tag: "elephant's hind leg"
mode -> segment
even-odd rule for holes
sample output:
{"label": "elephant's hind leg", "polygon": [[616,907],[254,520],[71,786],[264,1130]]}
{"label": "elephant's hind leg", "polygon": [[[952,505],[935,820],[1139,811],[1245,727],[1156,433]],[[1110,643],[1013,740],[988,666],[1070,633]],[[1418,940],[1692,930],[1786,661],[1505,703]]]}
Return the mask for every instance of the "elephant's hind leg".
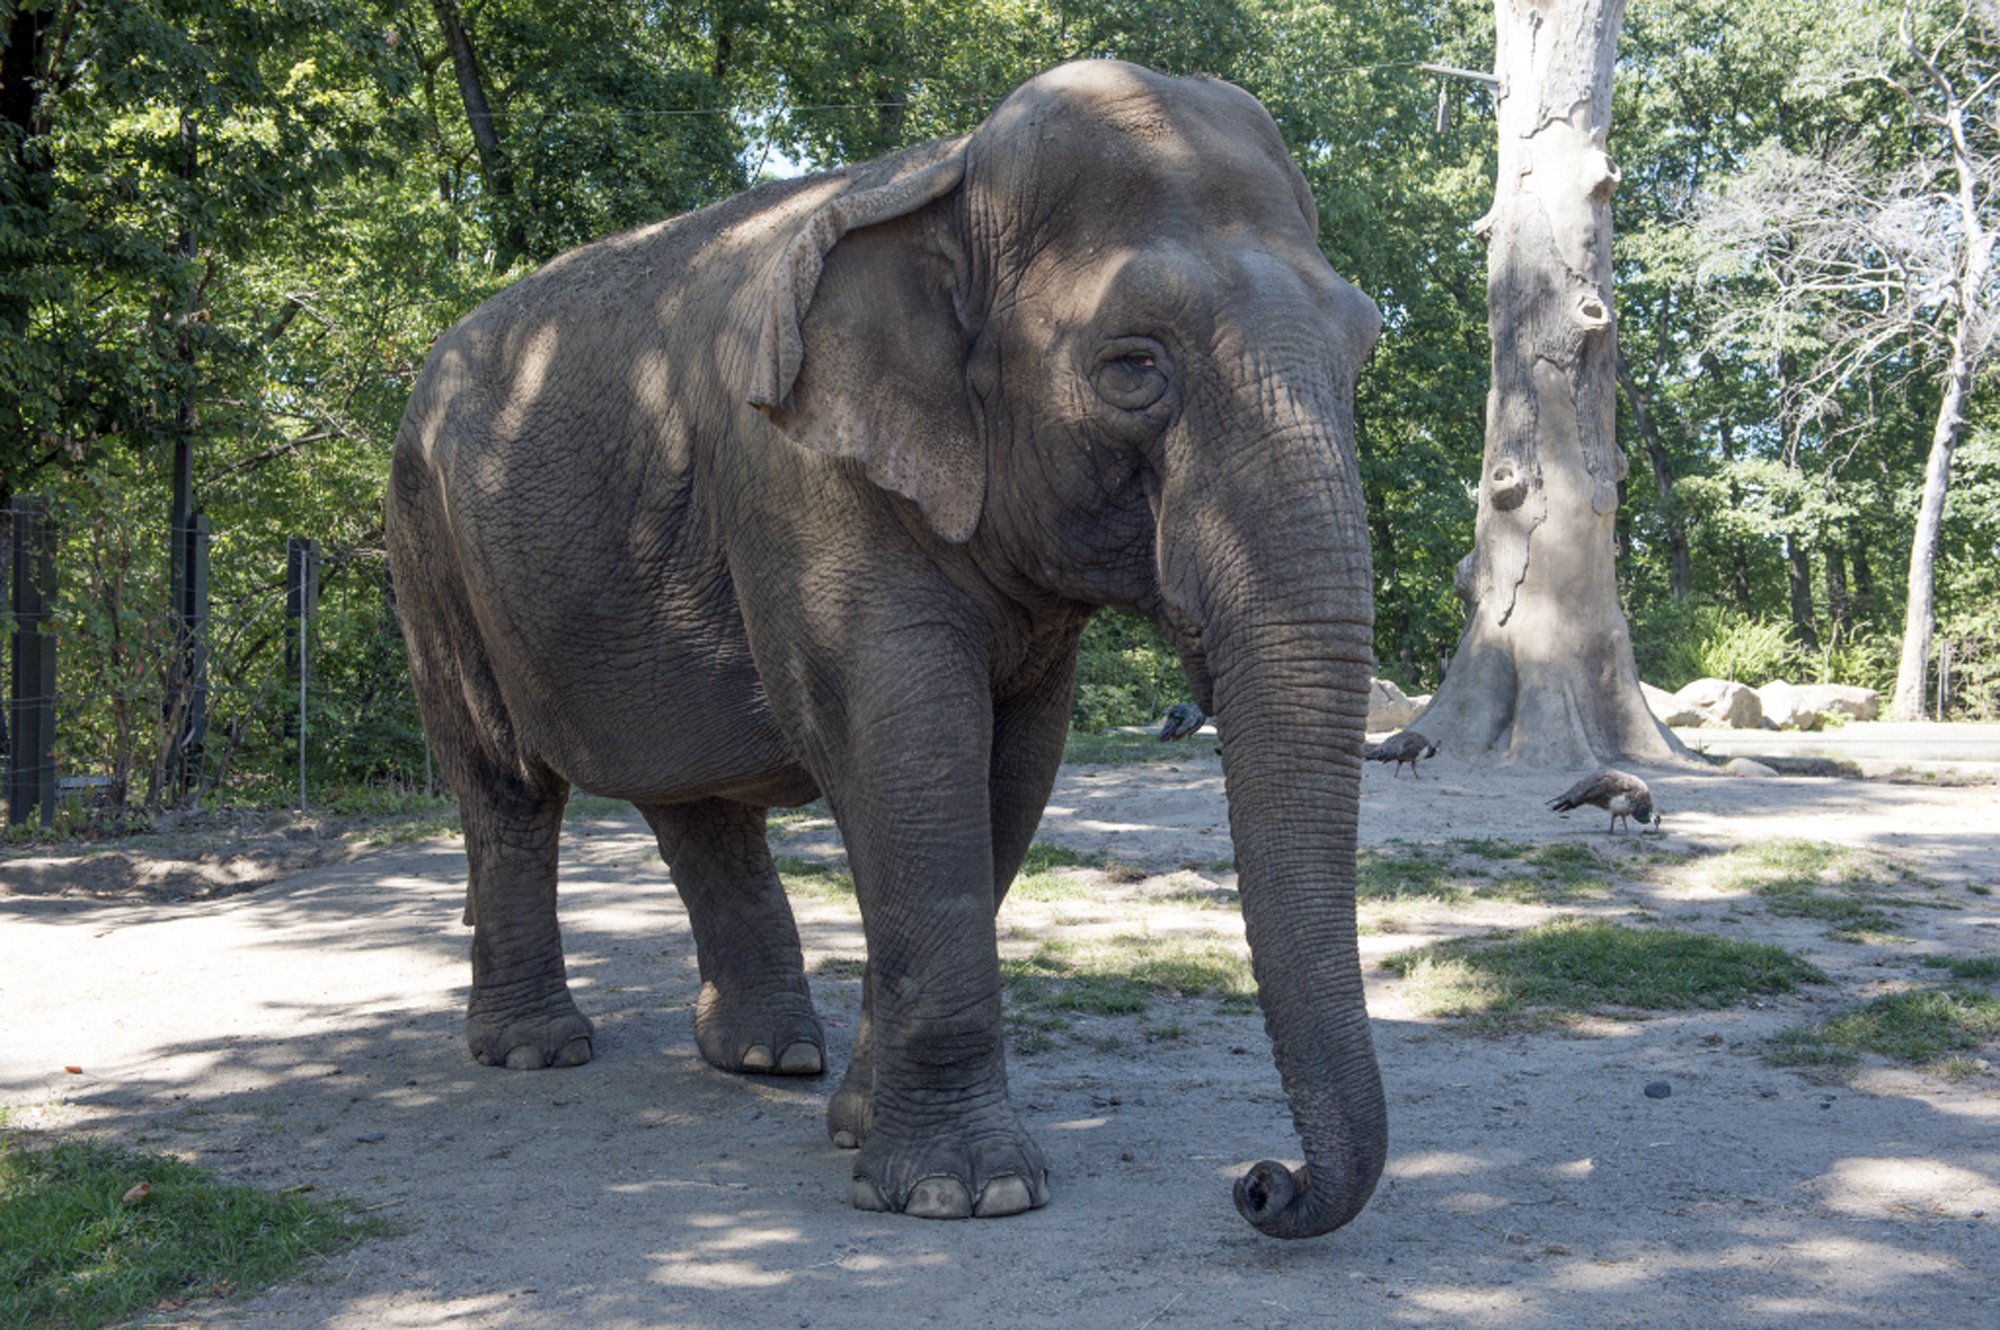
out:
{"label": "elephant's hind leg", "polygon": [[724,1070],[806,1075],[822,1073],[826,1065],[825,1038],[810,997],[796,924],[766,842],[764,810],[726,800],[712,799],[692,803],[643,807],[687,910],[696,944],[701,988],[696,1009],[696,1044],[705,1059]]}
{"label": "elephant's hind leg", "polygon": [[390,539],[413,681],[428,733],[445,777],[458,798],[469,868],[464,922],[473,925],[473,981],[466,1019],[469,1051],[482,1063],[522,1069],[580,1065],[592,1056],[592,1028],[569,995],[556,912],[557,843],[569,783],[523,750],[491,669],[459,572],[446,543],[439,501],[427,473],[399,452],[392,476]]}
{"label": "elephant's hind leg", "polygon": [[458,791],[470,869],[468,908],[473,924],[473,982],[467,1017],[468,1045],[478,1062],[520,1070],[581,1065],[592,1056],[592,1026],[575,1005],[568,988],[556,908],[558,842],[568,783],[544,769],[528,775],[490,773],[487,780],[469,782]]}

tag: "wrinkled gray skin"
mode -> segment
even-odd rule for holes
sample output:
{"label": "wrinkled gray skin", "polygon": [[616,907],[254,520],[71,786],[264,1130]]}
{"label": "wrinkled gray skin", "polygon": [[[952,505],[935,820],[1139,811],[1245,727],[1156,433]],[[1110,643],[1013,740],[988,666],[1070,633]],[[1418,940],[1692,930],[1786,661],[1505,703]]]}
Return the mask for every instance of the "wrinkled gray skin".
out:
{"label": "wrinkled gray skin", "polygon": [[585,1062],[593,1033],[568,992],[556,910],[557,836],[569,787],[633,801],[651,823],[687,908],[699,954],[698,1047],[725,1070],[813,1074],[827,1061],[792,917],[764,841],[765,810],[826,795],[849,850],[870,953],[863,1023],[828,1120],[836,1143],[856,1147],[855,1204],[934,1217],[1010,1214],[1046,1203],[1046,1165],[1007,1097],[994,912],[1026,852],[1060,763],[1079,632],[1096,606],[1129,606],[1164,624],[1220,727],[1243,909],[1268,1025],[1307,1165],[1258,1164],[1236,1185],[1238,1208],[1266,1234],[1312,1236],[1346,1223],[1371,1195],[1385,1156],[1385,1113],[1363,1000],[1354,926],[1353,863],[1372,624],[1370,569],[1352,438],[1352,381],[1379,328],[1375,307],[1328,267],[1317,247],[1314,203],[1263,107],[1232,85],[1093,61],[1055,69],[1018,89],[975,133],[828,175],[767,185],[703,211],[577,249],[499,294],[439,340],[395,445],[388,539],[421,708],[465,822],[474,962],[467,1037],[479,1061],[523,1070]]}

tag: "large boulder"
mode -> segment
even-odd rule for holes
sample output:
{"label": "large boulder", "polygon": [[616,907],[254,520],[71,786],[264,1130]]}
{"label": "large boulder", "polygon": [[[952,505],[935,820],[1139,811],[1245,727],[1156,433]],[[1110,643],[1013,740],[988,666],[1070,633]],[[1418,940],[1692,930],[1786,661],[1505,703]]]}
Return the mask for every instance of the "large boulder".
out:
{"label": "large boulder", "polygon": [[1851,685],[1821,684],[1799,686],[1798,691],[1802,704],[1819,714],[1844,714],[1855,720],[1872,721],[1876,719],[1879,711],[1879,695],[1875,690]]}
{"label": "large boulder", "polygon": [[1640,686],[1648,707],[1660,722],[1670,727],[1697,727],[1703,724],[1705,719],[1698,709],[1673,694],[1647,684],[1642,681]]}
{"label": "large boulder", "polygon": [[1804,689],[1783,681],[1773,681],[1756,690],[1763,712],[1766,725],[1772,728],[1808,731],[1819,730],[1825,722],[1821,712],[1808,704]]}
{"label": "large boulder", "polygon": [[1366,728],[1370,733],[1405,729],[1421,713],[1429,700],[1429,695],[1414,699],[1408,696],[1392,681],[1378,678],[1372,681]]}
{"label": "large boulder", "polygon": [[1762,727],[1764,713],[1757,693],[1746,685],[1718,679],[1707,678],[1696,680],[1679,690],[1675,696],[1697,709],[1707,723],[1738,729],[1757,729]]}

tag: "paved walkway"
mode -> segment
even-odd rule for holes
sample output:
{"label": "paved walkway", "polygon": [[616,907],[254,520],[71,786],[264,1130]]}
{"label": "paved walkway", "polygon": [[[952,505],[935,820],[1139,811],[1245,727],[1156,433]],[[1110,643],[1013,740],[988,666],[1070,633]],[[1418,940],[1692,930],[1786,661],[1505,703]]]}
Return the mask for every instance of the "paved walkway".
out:
{"label": "paved walkway", "polygon": [[1675,733],[1693,750],[1727,756],[1815,757],[1856,763],[1866,775],[1881,774],[1899,768],[2000,776],[2000,724],[1905,722],[1857,722],[1816,732],[1698,728],[1675,729]]}

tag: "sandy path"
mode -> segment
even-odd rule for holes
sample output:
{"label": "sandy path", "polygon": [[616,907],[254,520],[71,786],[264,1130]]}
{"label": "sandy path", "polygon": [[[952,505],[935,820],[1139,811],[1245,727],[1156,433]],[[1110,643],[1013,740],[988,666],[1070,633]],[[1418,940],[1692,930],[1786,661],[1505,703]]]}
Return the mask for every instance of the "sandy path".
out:
{"label": "sandy path", "polygon": [[[1392,1116],[1392,1160],[1380,1191],[1356,1224],[1329,1239],[1280,1245],[1236,1218],[1227,1189],[1245,1163],[1297,1150],[1258,1019],[1165,999],[1146,1018],[1102,1018],[1064,1048],[1013,1060],[1014,1095],[1051,1160],[1051,1206],[1017,1220],[939,1225],[848,1209],[848,1157],[826,1145],[820,1115],[832,1082],[740,1079],[709,1070],[692,1049],[693,955],[683,916],[637,818],[571,826],[564,850],[564,928],[578,999],[599,1023],[598,1060],[571,1073],[507,1074],[471,1066],[460,1043],[467,938],[457,922],[464,856],[446,839],[312,869],[248,895],[168,907],[0,895],[0,1096],[15,1127],[70,1127],[189,1154],[237,1179],[343,1192],[402,1225],[297,1284],[194,1316],[265,1326],[472,1327],[1333,1326],[1995,1326],[2000,1308],[2000,1079],[1868,1070],[1849,1084],[1818,1083],[1758,1061],[1755,1042],[1784,1026],[1910,979],[1915,954],[1943,949],[2000,953],[2000,900],[1964,888],[2000,882],[1997,791],[1668,775],[1655,782],[1677,843],[1799,835],[1884,846],[1923,868],[1967,907],[1910,921],[1911,943],[1876,948],[1830,942],[1811,921],[1756,918],[1749,928],[1826,966],[1839,987],[1740,1010],[1592,1025],[1586,1034],[1474,1039],[1412,1014],[1389,973],[1370,967],[1370,999]],[[1042,836],[1180,878],[1107,889],[1093,901],[1011,902],[1002,922],[1016,941],[1058,927],[1181,930],[1241,943],[1238,915],[1155,900],[1172,880],[1227,886],[1229,849],[1217,762],[1194,751],[1177,767],[1066,769]],[[1477,772],[1442,761],[1420,786],[1371,769],[1364,790],[1364,839],[1600,839],[1596,817],[1555,818],[1539,805],[1563,781]],[[844,902],[806,901],[799,916],[811,956],[860,954],[858,919]],[[1403,912],[1363,939],[1370,956],[1478,921]],[[841,1062],[859,996],[854,981],[819,977],[814,987]],[[1700,910],[1632,885],[1607,910]],[[825,836],[806,827],[785,848],[812,854]],[[1182,1035],[1150,1043],[1139,1030],[1172,1024]],[[1641,1087],[1665,1077],[1674,1094],[1651,1100]]]}

